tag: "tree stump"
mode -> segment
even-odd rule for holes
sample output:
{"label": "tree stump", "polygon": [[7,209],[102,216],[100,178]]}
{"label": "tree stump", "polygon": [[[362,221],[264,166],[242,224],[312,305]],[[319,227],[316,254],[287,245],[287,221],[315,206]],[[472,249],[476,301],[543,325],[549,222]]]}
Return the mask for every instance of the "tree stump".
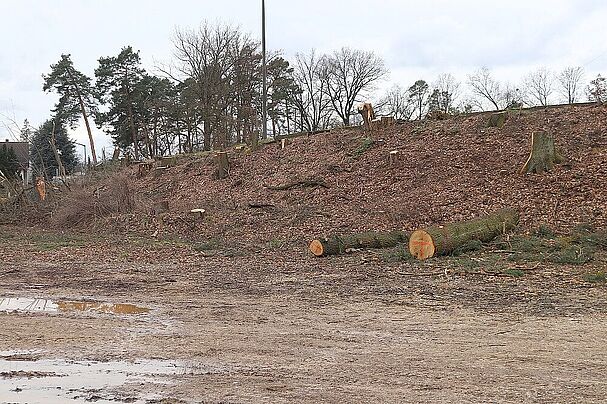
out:
{"label": "tree stump", "polygon": [[408,234],[400,231],[387,232],[389,233],[374,232],[370,232],[338,236],[333,236],[326,238],[319,238],[312,241],[309,246],[309,250],[317,257],[342,254],[346,253],[349,249],[360,248],[368,249],[373,248],[388,248],[393,247],[401,243],[407,242],[408,238]]}
{"label": "tree stump", "polygon": [[540,174],[546,171],[552,170],[556,164],[560,164],[564,161],[563,157],[557,153],[555,146],[554,138],[545,131],[542,131],[532,134],[532,144],[530,156],[521,170],[521,174],[530,173],[535,173]]}
{"label": "tree stump", "polygon": [[138,164],[138,172],[137,176],[139,177],[143,177],[145,176],[152,170],[153,166],[151,163],[145,162],[143,162]]}
{"label": "tree stump", "polygon": [[399,154],[398,150],[393,150],[389,152],[389,162],[390,166],[393,166],[398,160]]}
{"label": "tree stump", "polygon": [[153,208],[153,212],[155,216],[165,213],[169,211],[169,204],[168,200],[163,200],[158,202],[154,203]]}
{"label": "tree stump", "polygon": [[216,175],[218,179],[226,179],[229,175],[229,161],[227,152],[217,152],[215,156],[216,164],[217,164]]}
{"label": "tree stump", "polygon": [[409,251],[412,256],[420,260],[425,260],[437,256],[446,255],[474,240],[485,242],[489,242],[501,234],[513,230],[517,225],[519,220],[519,216],[518,212],[512,209],[504,209],[485,217],[473,220],[441,226],[432,227],[415,231],[411,236],[409,240]]}
{"label": "tree stump", "polygon": [[204,218],[206,211],[205,209],[192,209],[190,212],[192,218],[197,221],[201,220]]}
{"label": "tree stump", "polygon": [[175,156],[164,156],[160,158],[160,163],[161,161],[162,166],[169,168],[175,167],[177,164],[177,157]]}
{"label": "tree stump", "polygon": [[498,112],[500,113],[495,113],[490,116],[488,126],[490,127],[501,128],[504,126],[508,119],[508,112]]}
{"label": "tree stump", "polygon": [[362,116],[363,120],[363,125],[365,129],[365,130],[370,131],[371,129],[371,123],[376,117],[374,110],[371,103],[364,103],[358,107],[358,113]]}

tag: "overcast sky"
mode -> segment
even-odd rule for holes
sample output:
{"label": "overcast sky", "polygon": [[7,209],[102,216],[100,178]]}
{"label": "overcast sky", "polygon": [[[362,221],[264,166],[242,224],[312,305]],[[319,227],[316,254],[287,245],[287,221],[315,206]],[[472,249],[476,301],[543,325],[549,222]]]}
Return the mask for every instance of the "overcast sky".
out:
{"label": "overcast sky", "polygon": [[[269,49],[282,50],[287,59],[298,52],[316,49],[323,52],[346,46],[375,51],[384,58],[391,72],[387,86],[393,82],[407,87],[420,77],[431,83],[439,73],[449,72],[465,83],[467,74],[482,66],[488,66],[499,80],[516,85],[522,76],[534,69],[544,65],[556,71],[570,65],[585,67],[587,80],[607,71],[607,1],[601,0],[427,0],[423,1],[401,0],[308,0],[304,1],[266,0]],[[146,68],[153,72],[156,62],[171,60],[171,38],[175,27],[196,27],[204,20],[225,22],[240,26],[244,32],[260,37],[260,0],[0,0],[0,36],[2,40],[0,57],[0,120],[7,122],[7,116],[21,123],[26,118],[36,127],[48,117],[57,96],[42,93],[42,74],[48,73],[50,65],[58,61],[61,53],[70,53],[77,69],[92,77],[98,57],[116,55],[123,46],[130,45],[140,52]],[[106,136],[97,130],[98,148],[112,144]],[[81,143],[86,141],[86,135],[80,129],[72,135]],[[0,140],[9,136],[5,128],[0,126]]]}

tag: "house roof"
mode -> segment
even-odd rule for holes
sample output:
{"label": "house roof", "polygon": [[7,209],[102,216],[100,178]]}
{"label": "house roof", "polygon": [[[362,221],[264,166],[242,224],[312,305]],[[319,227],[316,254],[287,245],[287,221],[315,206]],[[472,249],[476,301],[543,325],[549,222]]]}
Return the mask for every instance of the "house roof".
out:
{"label": "house roof", "polygon": [[0,142],[0,147],[6,146],[14,151],[18,161],[23,170],[29,168],[29,144],[26,142],[9,142],[8,140],[4,142]]}

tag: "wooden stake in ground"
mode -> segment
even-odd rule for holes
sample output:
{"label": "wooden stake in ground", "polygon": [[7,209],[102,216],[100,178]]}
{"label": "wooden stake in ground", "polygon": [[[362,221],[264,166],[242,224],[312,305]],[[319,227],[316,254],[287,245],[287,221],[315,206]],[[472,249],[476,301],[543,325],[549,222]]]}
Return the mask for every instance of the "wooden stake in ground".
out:
{"label": "wooden stake in ground", "polygon": [[345,235],[341,236],[333,236],[326,238],[321,238],[313,240],[309,246],[310,251],[317,257],[342,254],[346,252],[350,249],[360,248],[364,249],[375,248],[388,248],[393,247],[401,243],[406,243],[408,239],[408,234],[400,231],[394,231],[389,233],[371,232]]}
{"label": "wooden stake in ground", "polygon": [[482,218],[463,222],[433,227],[415,231],[411,236],[409,240],[409,251],[413,257],[422,260],[442,255],[446,255],[467,244],[473,241],[489,242],[501,234],[505,233],[514,229],[517,225],[519,220],[519,216],[518,212],[512,209],[505,209]]}
{"label": "wooden stake in ground", "polygon": [[217,164],[217,168],[216,173],[218,179],[226,179],[229,175],[229,163],[228,156],[227,152],[217,152],[215,158]]}
{"label": "wooden stake in ground", "polygon": [[529,158],[521,170],[521,173],[536,173],[540,174],[553,169],[555,164],[561,164],[564,160],[562,156],[556,152],[554,138],[545,131],[541,131],[532,134],[532,149]]}

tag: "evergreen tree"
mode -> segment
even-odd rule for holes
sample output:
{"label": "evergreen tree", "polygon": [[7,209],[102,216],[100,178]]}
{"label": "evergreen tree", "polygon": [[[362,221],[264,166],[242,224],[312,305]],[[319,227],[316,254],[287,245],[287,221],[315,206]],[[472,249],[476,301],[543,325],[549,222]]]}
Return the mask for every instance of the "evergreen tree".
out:
{"label": "evergreen tree", "polygon": [[59,153],[63,166],[68,174],[74,171],[78,162],[75,151],[75,144],[69,139],[66,126],[55,118],[45,121],[33,134],[30,146],[30,158],[35,176],[42,175],[47,178],[53,178],[56,174],[59,168],[53,151],[51,145],[51,138],[54,128],[55,143]]}
{"label": "evergreen tree", "polygon": [[176,103],[177,91],[174,84],[166,79],[144,74],[138,83],[133,93],[134,97],[134,114],[137,118],[138,125],[141,129],[146,148],[146,156],[151,157],[156,155],[171,154],[171,147],[179,134],[177,111],[174,107]]}
{"label": "evergreen tree", "polygon": [[89,138],[93,163],[97,164],[97,157],[93,138],[88,116],[96,111],[96,107],[93,96],[93,89],[90,78],[75,69],[69,55],[64,54],[58,63],[51,66],[51,72],[48,76],[43,76],[44,80],[43,90],[47,92],[54,91],[60,95],[60,99],[54,108],[53,112],[59,121],[65,122],[74,130],[80,118],[84,119]]}
{"label": "evergreen tree", "polygon": [[442,91],[436,87],[430,95],[427,102],[428,106],[428,113],[441,112],[447,114],[451,114],[455,112],[455,108],[453,108],[453,99],[452,94],[447,91]]}
{"label": "evergreen tree", "polygon": [[422,80],[418,80],[408,89],[409,97],[413,102],[418,113],[418,119],[421,120],[423,116],[424,111],[427,101],[429,86],[426,81]]}
{"label": "evergreen tree", "polygon": [[24,122],[23,126],[20,130],[20,140],[23,142],[29,143],[30,140],[32,135],[33,129],[31,125],[30,124],[28,119],[25,119]]}
{"label": "evergreen tree", "polygon": [[289,110],[291,98],[298,92],[293,76],[294,69],[290,67],[289,62],[281,57],[275,57],[268,65],[269,90],[268,111],[268,115],[272,123],[273,135],[280,135],[280,130],[285,124],[288,131],[291,110]]}
{"label": "evergreen tree", "polygon": [[603,77],[599,74],[596,79],[592,80],[587,88],[587,93],[589,101],[593,102],[602,103],[607,102],[607,79]]}
{"label": "evergreen tree", "polygon": [[4,176],[10,179],[15,179],[20,171],[20,165],[16,155],[13,149],[8,147],[5,143],[0,146],[0,170]]}
{"label": "evergreen tree", "polygon": [[94,71],[97,79],[96,95],[101,104],[107,104],[108,110],[97,115],[97,122],[105,128],[107,133],[113,137],[115,145],[126,151],[132,145],[135,159],[139,159],[140,146],[139,145],[140,137],[139,133],[142,129],[142,120],[139,114],[143,108],[138,108],[136,103],[144,98],[141,93],[142,87],[141,85],[145,72],[141,65],[139,53],[135,51],[129,46],[122,49],[116,57],[99,58],[99,67]]}

